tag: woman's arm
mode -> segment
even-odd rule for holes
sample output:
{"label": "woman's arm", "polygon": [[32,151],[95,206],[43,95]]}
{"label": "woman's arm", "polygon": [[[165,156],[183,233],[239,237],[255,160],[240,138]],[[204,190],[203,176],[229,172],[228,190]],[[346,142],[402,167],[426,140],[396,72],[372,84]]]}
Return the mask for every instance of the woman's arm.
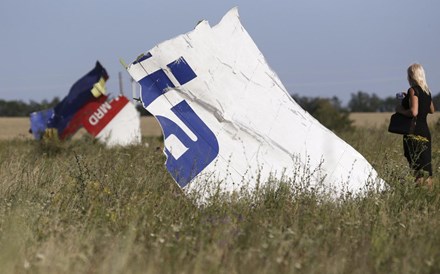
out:
{"label": "woman's arm", "polygon": [[434,105],[432,101],[431,102],[430,109],[429,113],[433,114],[435,111]]}
{"label": "woman's arm", "polygon": [[409,93],[410,98],[409,102],[410,104],[410,108],[408,109],[404,109],[403,106],[400,105],[396,107],[396,111],[406,116],[411,117],[416,117],[418,114],[418,97],[416,96],[415,95],[414,89],[410,88]]}

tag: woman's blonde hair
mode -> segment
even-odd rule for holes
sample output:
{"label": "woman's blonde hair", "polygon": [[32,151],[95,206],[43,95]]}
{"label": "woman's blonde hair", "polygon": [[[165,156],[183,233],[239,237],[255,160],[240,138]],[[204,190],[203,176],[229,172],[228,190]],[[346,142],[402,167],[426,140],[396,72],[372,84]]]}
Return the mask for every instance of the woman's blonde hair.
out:
{"label": "woman's blonde hair", "polygon": [[430,91],[426,81],[425,73],[423,68],[422,65],[416,63],[411,65],[407,68],[407,73],[408,81],[411,87],[418,86],[420,86],[425,93],[430,94]]}

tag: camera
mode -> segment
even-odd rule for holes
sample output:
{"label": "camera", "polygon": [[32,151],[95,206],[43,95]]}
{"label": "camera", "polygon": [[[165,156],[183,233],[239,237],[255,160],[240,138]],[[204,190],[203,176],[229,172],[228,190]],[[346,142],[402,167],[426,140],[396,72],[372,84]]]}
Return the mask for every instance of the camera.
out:
{"label": "camera", "polygon": [[405,93],[403,92],[398,92],[400,93],[396,93],[396,99],[401,100],[405,97]]}

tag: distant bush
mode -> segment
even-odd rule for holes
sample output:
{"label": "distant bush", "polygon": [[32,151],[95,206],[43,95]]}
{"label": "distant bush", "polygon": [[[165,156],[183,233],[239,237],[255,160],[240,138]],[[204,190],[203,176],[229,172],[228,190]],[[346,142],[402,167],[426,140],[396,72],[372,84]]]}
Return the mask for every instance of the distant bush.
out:
{"label": "distant bush", "polygon": [[139,112],[141,116],[152,116],[152,114],[147,110],[143,107],[142,103],[136,103],[135,106],[138,111]]}
{"label": "distant bush", "polygon": [[336,132],[349,131],[353,129],[352,122],[349,118],[349,111],[341,106],[341,103],[337,97],[330,98],[319,98],[301,97],[297,95],[292,95],[293,99],[304,109],[308,112],[322,124],[329,129]]}

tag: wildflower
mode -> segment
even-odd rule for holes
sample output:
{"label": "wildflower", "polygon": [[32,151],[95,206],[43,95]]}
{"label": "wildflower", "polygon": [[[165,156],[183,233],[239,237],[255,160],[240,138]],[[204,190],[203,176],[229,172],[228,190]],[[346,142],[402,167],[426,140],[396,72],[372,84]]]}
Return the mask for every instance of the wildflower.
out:
{"label": "wildflower", "polygon": [[425,137],[417,135],[416,135],[410,134],[412,135],[408,135],[409,138],[416,141],[421,142],[429,142],[429,140]]}

